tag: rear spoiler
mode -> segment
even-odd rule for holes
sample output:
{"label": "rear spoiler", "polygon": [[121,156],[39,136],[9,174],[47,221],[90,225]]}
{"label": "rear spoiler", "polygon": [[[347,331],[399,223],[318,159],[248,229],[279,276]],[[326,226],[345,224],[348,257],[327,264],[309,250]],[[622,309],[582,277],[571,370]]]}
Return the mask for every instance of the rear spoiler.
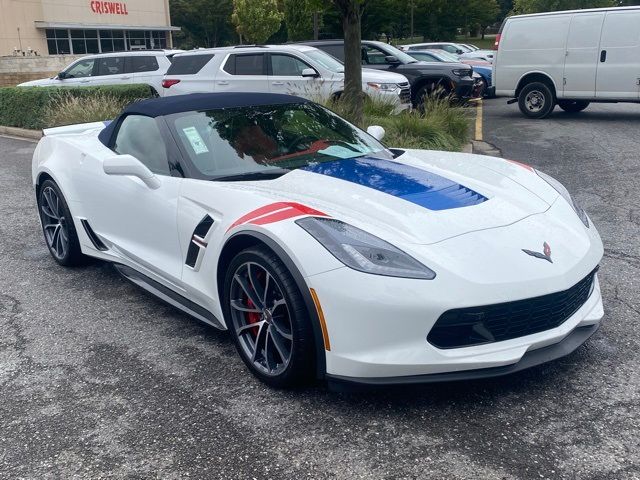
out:
{"label": "rear spoiler", "polygon": [[51,128],[43,129],[43,136],[51,136],[65,134],[78,134],[83,133],[87,131],[98,129],[103,129],[112,122],[110,121],[106,121],[102,122],[93,122],[89,123],[77,124]]}

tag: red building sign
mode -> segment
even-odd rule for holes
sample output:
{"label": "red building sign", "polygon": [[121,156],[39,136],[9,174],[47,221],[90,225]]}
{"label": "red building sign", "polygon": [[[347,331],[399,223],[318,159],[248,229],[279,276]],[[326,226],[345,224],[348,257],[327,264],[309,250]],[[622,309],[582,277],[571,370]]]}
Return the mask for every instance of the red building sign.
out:
{"label": "red building sign", "polygon": [[128,15],[127,7],[126,3],[106,1],[91,1],[90,4],[91,9],[94,13],[101,14],[126,15]]}

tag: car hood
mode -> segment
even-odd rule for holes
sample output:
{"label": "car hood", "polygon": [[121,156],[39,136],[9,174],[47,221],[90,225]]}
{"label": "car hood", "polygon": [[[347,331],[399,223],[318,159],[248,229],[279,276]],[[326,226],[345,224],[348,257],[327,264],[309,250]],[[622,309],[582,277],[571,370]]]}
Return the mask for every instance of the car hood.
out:
{"label": "car hood", "polygon": [[391,241],[416,244],[432,244],[470,232],[505,226],[546,211],[557,197],[533,171],[505,161],[472,155],[433,151],[408,150],[392,161],[368,156],[316,164],[292,171],[274,181],[242,182],[242,188],[249,187],[278,201],[291,201],[303,204]]}
{"label": "car hood", "polygon": [[54,82],[54,78],[46,78],[44,79],[39,79],[21,83],[21,84],[16,85],[20,87],[31,86],[47,86],[52,85],[56,82]]}
{"label": "car hood", "polygon": [[364,68],[366,69],[362,69],[362,77],[363,83],[369,82],[390,83],[406,83],[408,82],[407,78],[403,75],[396,73],[376,70],[374,69],[368,69]]}

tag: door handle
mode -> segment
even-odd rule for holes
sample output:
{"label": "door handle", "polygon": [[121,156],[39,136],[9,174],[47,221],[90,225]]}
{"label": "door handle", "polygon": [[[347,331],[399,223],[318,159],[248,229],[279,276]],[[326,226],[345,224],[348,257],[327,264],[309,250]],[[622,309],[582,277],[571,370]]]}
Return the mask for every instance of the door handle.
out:
{"label": "door handle", "polygon": [[87,79],[82,79],[81,78],[80,83],[87,83],[90,81]]}
{"label": "door handle", "polygon": [[125,79],[123,80],[129,79],[132,77],[127,75],[125,76],[121,76],[120,79]]}
{"label": "door handle", "polygon": [[284,84],[284,82],[279,81],[276,81],[272,82],[272,85],[277,86],[283,86]]}
{"label": "door handle", "polygon": [[229,84],[228,81],[218,81],[217,84],[220,85],[227,85]]}
{"label": "door handle", "polygon": [[600,56],[600,62],[602,63],[606,62],[607,52],[606,50],[602,50]]}

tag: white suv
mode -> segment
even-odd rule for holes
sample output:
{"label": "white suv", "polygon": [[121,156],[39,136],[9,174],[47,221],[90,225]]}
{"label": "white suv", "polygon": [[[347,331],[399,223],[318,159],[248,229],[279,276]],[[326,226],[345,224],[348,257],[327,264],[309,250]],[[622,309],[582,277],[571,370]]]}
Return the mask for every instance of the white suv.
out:
{"label": "white suv", "polygon": [[68,66],[56,76],[52,78],[36,80],[23,83],[17,86],[23,87],[36,86],[86,86],[136,84],[146,84],[153,88],[160,96],[165,92],[161,85],[163,77],[170,65],[172,56],[183,50],[147,50],[134,52],[128,51],[84,56]]}
{"label": "white suv", "polygon": [[[196,50],[175,55],[162,84],[165,90],[164,95],[176,95],[199,92],[264,92],[292,94],[313,100],[325,99],[340,95],[344,89],[344,66],[332,56],[317,48],[300,45],[270,45],[266,46],[243,46]],[[362,69],[363,90],[369,96],[394,104],[397,112],[411,107],[410,83],[404,75],[376,70]]]}

